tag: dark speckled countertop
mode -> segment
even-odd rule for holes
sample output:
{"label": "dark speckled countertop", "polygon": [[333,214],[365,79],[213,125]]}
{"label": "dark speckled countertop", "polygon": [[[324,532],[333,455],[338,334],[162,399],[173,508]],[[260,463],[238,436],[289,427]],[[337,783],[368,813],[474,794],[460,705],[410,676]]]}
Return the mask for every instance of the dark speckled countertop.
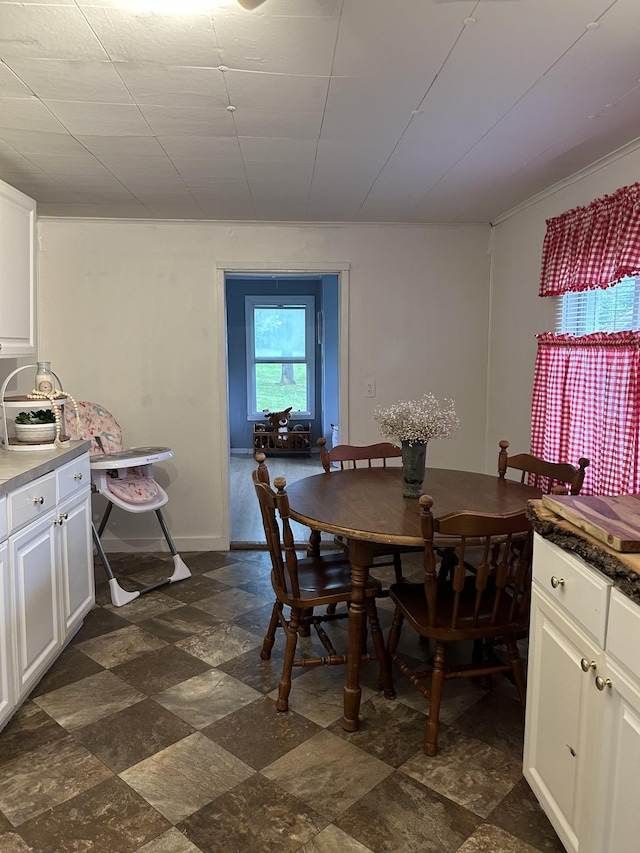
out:
{"label": "dark speckled countertop", "polygon": [[640,554],[626,553],[615,551],[569,522],[561,518],[539,501],[530,501],[528,507],[528,515],[535,532],[566,551],[574,553],[612,580],[616,588],[640,605]]}

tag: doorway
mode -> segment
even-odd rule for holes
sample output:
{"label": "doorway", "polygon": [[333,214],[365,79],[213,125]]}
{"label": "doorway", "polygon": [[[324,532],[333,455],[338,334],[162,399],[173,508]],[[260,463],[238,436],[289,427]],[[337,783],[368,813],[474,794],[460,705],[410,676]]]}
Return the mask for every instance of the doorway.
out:
{"label": "doorway", "polygon": [[[272,476],[284,476],[288,482],[321,471],[316,441],[322,435],[330,446],[334,428],[339,422],[339,278],[337,273],[228,273],[225,278],[230,502],[230,548],[244,548],[264,543],[264,533],[251,479],[254,462],[255,441],[254,428],[268,427],[265,410],[280,411],[292,405],[290,426],[310,430],[309,446],[303,449],[270,451],[268,464]],[[309,531],[296,524],[296,541],[305,542]]]}

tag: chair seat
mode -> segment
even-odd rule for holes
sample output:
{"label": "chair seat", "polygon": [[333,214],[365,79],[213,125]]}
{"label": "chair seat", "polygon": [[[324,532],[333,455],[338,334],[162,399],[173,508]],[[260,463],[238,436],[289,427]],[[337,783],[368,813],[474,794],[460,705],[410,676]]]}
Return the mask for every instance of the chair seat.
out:
{"label": "chair seat", "polygon": [[[342,554],[331,554],[319,557],[310,557],[298,561],[298,580],[300,597],[294,596],[289,582],[286,589],[276,590],[285,604],[301,607],[309,607],[322,604],[336,603],[351,600],[351,571],[349,563]],[[369,577],[365,595],[374,597],[380,594],[381,582]],[[272,581],[277,588],[277,577],[272,572]]]}
{"label": "chair seat", "polygon": [[[510,621],[509,612],[512,605],[512,597],[507,593],[503,594],[494,614],[491,605],[494,599],[491,595],[482,597],[484,604],[477,615],[477,623],[474,627],[476,600],[474,579],[470,578],[458,603],[457,627],[453,630],[449,625],[451,618],[454,595],[452,585],[445,583],[440,585],[436,610],[436,625],[429,619],[424,584],[420,583],[407,583],[393,584],[389,590],[390,597],[416,631],[435,640],[446,640],[459,635],[463,631],[468,639],[496,637],[511,633],[516,633],[527,625],[528,619],[524,617]],[[493,632],[491,628],[492,619],[496,626]]]}
{"label": "chair seat", "polygon": [[108,480],[108,490],[123,501],[134,504],[145,504],[156,500],[160,493],[160,488],[155,480],[145,477],[128,476],[123,478],[113,478]]}

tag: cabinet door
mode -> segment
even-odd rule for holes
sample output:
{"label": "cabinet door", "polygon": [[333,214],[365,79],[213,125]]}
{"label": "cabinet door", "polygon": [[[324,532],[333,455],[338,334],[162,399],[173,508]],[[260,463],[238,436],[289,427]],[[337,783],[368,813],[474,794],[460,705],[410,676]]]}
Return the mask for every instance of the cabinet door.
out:
{"label": "cabinet door", "polygon": [[0,545],[0,729],[11,714],[15,705],[15,688],[13,678],[14,669],[13,654],[13,641],[11,631],[10,604],[9,569],[8,558],[8,546],[6,541]]}
{"label": "cabinet door", "polygon": [[40,677],[48,664],[53,660],[61,646],[60,599],[57,576],[55,510],[10,538],[10,558],[15,636],[15,646],[17,681],[17,700],[23,698]]}
{"label": "cabinet door", "polygon": [[8,184],[0,181],[0,306],[0,357],[30,355],[35,354],[36,309],[35,264],[35,235],[36,205],[34,201]]}
{"label": "cabinet door", "polygon": [[597,731],[599,706],[594,685],[595,674],[602,668],[603,653],[585,634],[574,627],[559,608],[534,583],[532,598],[524,756],[524,775],[567,850],[577,853],[585,849],[583,845],[588,834],[595,769],[595,752],[592,738]]}
{"label": "cabinet door", "polygon": [[84,489],[82,494],[76,496],[60,505],[57,521],[59,543],[60,575],[62,586],[63,630],[65,638],[75,631],[95,602],[95,594],[91,532],[90,523],[91,519],[90,492]]}
{"label": "cabinet door", "polygon": [[608,680],[599,698],[603,706],[602,734],[596,743],[600,751],[600,765],[597,780],[600,787],[592,843],[588,848],[591,853],[603,851],[619,853],[637,853],[640,843],[640,811],[637,793],[640,770],[640,685],[608,659],[603,676]]}

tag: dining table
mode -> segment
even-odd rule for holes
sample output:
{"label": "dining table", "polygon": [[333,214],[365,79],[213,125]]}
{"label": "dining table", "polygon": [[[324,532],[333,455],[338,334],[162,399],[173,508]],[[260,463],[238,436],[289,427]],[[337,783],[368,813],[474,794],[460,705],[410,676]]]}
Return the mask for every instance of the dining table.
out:
{"label": "dining table", "polygon": [[[419,499],[403,498],[402,467],[367,467],[330,471],[303,478],[286,486],[291,518],[311,529],[309,553],[319,553],[321,531],[348,538],[352,586],[348,620],[347,680],[344,689],[344,705],[343,728],[347,731],[358,731],[361,694],[360,681],[361,652],[366,634],[365,590],[376,544],[424,547],[421,528]],[[542,491],[525,483],[488,474],[441,468],[426,468],[422,491],[433,498],[433,514],[436,519],[460,511],[480,512],[492,514],[510,514],[525,511],[528,501],[541,499]],[[382,686],[387,697],[395,696],[388,661],[380,662]],[[455,546],[455,542],[446,541],[439,545]]]}

